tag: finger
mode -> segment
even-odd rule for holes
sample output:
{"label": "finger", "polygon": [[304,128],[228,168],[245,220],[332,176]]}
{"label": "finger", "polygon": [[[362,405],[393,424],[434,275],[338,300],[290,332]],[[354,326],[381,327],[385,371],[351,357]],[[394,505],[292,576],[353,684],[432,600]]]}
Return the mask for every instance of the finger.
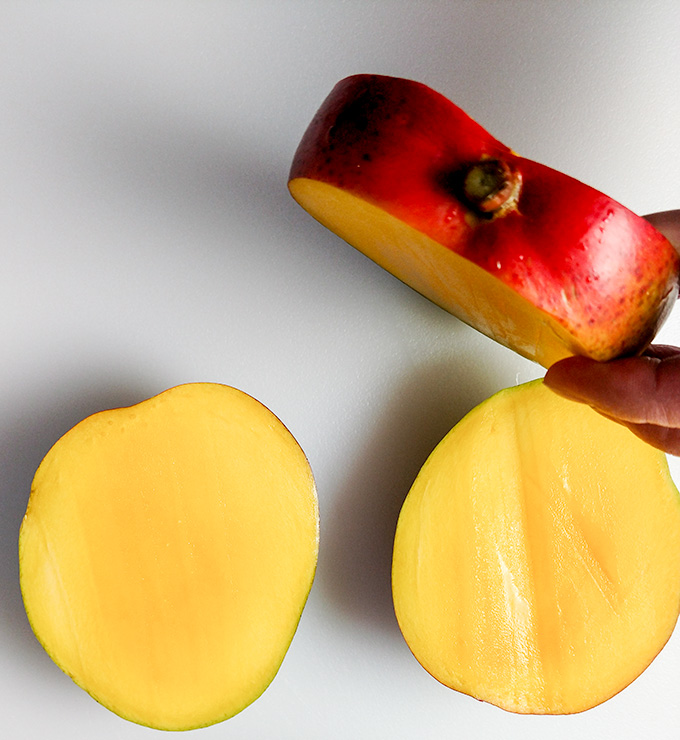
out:
{"label": "finger", "polygon": [[670,241],[676,249],[680,251],[680,210],[670,210],[646,215],[644,218],[650,223]]}
{"label": "finger", "polygon": [[651,424],[663,427],[680,428],[680,353],[662,359],[646,356],[616,360],[606,363],[598,362],[585,357],[569,357],[554,364],[545,374],[545,384],[563,396],[586,403],[603,413],[622,421],[635,424]]}
{"label": "finger", "polygon": [[666,359],[671,357],[680,356],[680,347],[668,345],[651,345],[644,351],[644,356],[654,357],[658,359]]}

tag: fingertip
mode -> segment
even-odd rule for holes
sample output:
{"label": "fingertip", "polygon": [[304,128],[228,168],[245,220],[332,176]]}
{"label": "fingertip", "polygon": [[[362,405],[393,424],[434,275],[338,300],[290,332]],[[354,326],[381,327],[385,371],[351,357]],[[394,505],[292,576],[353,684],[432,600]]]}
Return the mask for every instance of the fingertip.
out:
{"label": "fingertip", "polygon": [[545,385],[562,396],[575,400],[584,400],[584,393],[592,371],[593,366],[598,365],[598,361],[582,356],[573,356],[562,359],[550,366],[545,373],[544,380]]}
{"label": "fingertip", "polygon": [[647,214],[644,218],[655,228],[660,232],[669,240],[676,250],[680,251],[680,209]]}

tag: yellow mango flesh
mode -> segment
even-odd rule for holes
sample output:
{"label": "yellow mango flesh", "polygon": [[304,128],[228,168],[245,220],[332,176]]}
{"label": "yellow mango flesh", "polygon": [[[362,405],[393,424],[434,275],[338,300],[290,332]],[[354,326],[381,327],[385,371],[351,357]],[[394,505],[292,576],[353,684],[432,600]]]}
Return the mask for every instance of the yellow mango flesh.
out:
{"label": "yellow mango flesh", "polygon": [[289,189],[295,200],[318,221],[403,282],[458,318],[493,339],[546,367],[565,357],[576,354],[591,354],[557,320],[528,301],[487,271],[377,206],[336,186],[309,178],[299,177],[289,181]]}
{"label": "yellow mango flesh", "polygon": [[56,663],[97,700],[128,720],[160,729],[177,730],[205,726],[234,715],[258,697],[276,675],[296,628],[315,573],[318,545],[318,514],[315,486],[306,457],[289,432],[268,409],[241,391],[215,383],[181,385],[133,407],[101,412],[84,420],[58,441],[38,468],[20,535],[20,574],[24,602],[33,631]]}
{"label": "yellow mango flesh", "polygon": [[425,463],[403,505],[395,537],[393,563],[393,593],[396,615],[404,638],[422,666],[445,685],[513,712],[541,714],[575,713],[597,705],[623,689],[644,670],[670,638],[680,609],[680,498],[669,474],[666,457],[620,426],[583,405],[560,398],[538,381],[499,393],[472,411],[445,437]]}

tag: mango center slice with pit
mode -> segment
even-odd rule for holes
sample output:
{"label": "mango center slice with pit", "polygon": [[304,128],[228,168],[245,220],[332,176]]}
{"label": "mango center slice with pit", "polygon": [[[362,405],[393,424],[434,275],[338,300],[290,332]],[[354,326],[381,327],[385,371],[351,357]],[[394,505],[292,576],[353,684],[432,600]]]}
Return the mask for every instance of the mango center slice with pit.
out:
{"label": "mango center slice with pit", "polygon": [[325,98],[303,134],[292,161],[288,179],[290,194],[315,219],[407,284],[476,329],[546,368],[563,357],[580,353],[601,361],[639,353],[650,343],[677,300],[679,259],[671,244],[645,220],[601,192],[561,172],[521,156],[487,132],[455,104],[427,86],[410,79],[360,73],[340,80]]}
{"label": "mango center slice with pit", "polygon": [[423,466],[404,503],[395,535],[392,578],[395,612],[405,640],[421,665],[443,684],[514,713],[563,714],[584,711],[615,695],[640,675],[667,642],[675,626],[680,606],[680,499],[663,454],[588,407],[556,396],[540,380],[498,393],[468,414],[440,443]]}
{"label": "mango center slice with pit", "polygon": [[181,730],[209,725],[232,716],[254,701],[275,677],[296,629],[314,577],[318,547],[318,513],[315,486],[309,464],[297,442],[274,414],[246,393],[220,384],[198,383],[176,387],[135,406],[102,412],[83,420],[54,445],[37,470],[20,535],[20,575],[25,608],[34,632],[54,661],[96,700],[126,719],[158,729]]}

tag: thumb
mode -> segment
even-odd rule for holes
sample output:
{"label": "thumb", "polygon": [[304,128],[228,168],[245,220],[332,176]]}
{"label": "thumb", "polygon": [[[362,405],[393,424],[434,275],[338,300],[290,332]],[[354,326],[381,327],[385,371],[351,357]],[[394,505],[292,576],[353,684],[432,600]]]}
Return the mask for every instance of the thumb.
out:
{"label": "thumb", "polygon": [[678,352],[659,357],[645,356],[621,359],[603,363],[584,357],[570,357],[556,363],[548,369],[544,381],[547,386],[565,397],[586,403],[602,413],[623,422],[642,425],[652,425],[667,428],[680,428],[680,349]]}

